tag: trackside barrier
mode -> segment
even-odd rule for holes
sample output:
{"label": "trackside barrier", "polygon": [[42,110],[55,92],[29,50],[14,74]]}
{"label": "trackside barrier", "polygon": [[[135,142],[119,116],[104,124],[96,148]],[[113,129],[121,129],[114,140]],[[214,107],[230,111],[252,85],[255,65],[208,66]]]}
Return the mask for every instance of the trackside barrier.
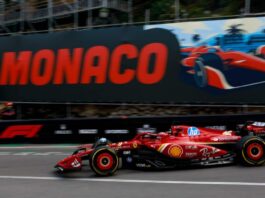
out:
{"label": "trackside barrier", "polygon": [[243,114],[239,115],[230,115],[196,116],[185,116],[163,117],[144,117],[122,118],[80,119],[67,119],[45,120],[20,120],[0,121],[0,143],[90,143],[94,142],[96,138],[105,137],[113,141],[118,141],[133,138],[137,133],[144,132],[155,132],[168,131],[172,123],[181,125],[185,124],[194,126],[209,127],[219,129],[236,130],[237,126],[251,120],[260,121],[265,121],[265,114]]}

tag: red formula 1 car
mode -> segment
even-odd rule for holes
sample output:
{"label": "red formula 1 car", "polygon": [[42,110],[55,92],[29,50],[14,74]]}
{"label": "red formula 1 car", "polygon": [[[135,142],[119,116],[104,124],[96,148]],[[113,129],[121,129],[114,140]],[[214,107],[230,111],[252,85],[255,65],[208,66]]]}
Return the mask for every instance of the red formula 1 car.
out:
{"label": "red formula 1 car", "polygon": [[98,175],[105,176],[114,174],[118,168],[166,169],[170,169],[190,165],[197,165],[204,166],[228,164],[237,161],[246,165],[253,166],[263,165],[265,161],[265,144],[264,140],[256,135],[257,132],[265,134],[265,123],[262,130],[255,128],[255,123],[249,123],[241,127],[244,134],[243,136],[240,132],[220,130],[190,126],[179,126],[173,125],[170,132],[161,132],[156,134],[152,133],[143,133],[136,135],[136,137],[129,141],[114,143],[110,143],[104,138],[99,139],[94,145],[84,145],[80,147],[70,156],[58,162],[55,167],[60,171],[73,170],[81,170],[84,160],[89,160],[90,168]]}

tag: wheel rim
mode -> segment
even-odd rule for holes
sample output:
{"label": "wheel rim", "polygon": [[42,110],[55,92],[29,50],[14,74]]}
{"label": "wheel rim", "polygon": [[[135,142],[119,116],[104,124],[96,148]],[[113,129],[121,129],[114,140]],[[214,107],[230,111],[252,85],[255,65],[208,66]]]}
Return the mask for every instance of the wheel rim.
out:
{"label": "wheel rim", "polygon": [[258,160],[262,158],[264,154],[264,152],[263,145],[262,145],[258,143],[250,143],[252,144],[248,145],[247,150],[247,154],[250,159],[254,160]]}
{"label": "wheel rim", "polygon": [[99,169],[105,171],[103,170],[107,170],[111,169],[114,163],[114,160],[112,155],[108,153],[102,153],[98,155],[96,162],[97,166]]}

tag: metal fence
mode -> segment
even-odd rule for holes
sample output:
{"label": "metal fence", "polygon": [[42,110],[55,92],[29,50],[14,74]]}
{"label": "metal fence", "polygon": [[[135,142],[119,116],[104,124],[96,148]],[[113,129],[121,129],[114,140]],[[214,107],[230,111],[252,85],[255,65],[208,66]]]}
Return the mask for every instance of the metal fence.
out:
{"label": "metal fence", "polygon": [[5,12],[1,14],[5,17],[1,18],[0,19],[0,23],[3,24],[26,19],[29,20],[35,20],[41,18],[54,17],[52,16],[59,15],[63,15],[86,10],[91,10],[99,8],[111,8],[119,10],[126,12],[128,12],[128,5],[129,4],[124,1],[120,0],[78,0],[75,2],[70,3],[54,4],[50,1],[48,0],[46,8],[29,9],[29,8],[25,6],[21,3],[19,6],[19,12],[18,10],[9,12]]}
{"label": "metal fence", "polygon": [[[44,32],[54,31],[71,30],[81,30],[87,28],[101,28],[113,26],[135,25],[163,23],[188,21],[207,20],[237,18],[247,17],[264,16],[265,12],[261,13],[251,13],[251,0],[245,0],[245,7],[240,10],[241,14],[236,15],[232,15],[217,17],[181,18],[180,15],[181,11],[180,0],[175,0],[174,8],[175,10],[175,18],[168,20],[161,20],[157,21],[153,20],[150,20],[150,10],[142,14],[146,15],[145,17],[145,21],[133,21],[133,7],[132,0],[74,0],[71,2],[62,1],[59,3],[54,3],[53,0],[40,0],[37,5],[35,9],[30,9],[26,6],[24,4],[26,0],[20,0],[17,9],[12,11],[4,11],[2,8],[0,11],[0,25],[3,29],[8,30],[7,26],[13,23],[25,22],[35,22],[39,20],[46,19],[51,19],[51,20],[55,17],[78,13],[84,11],[91,11],[95,9],[106,8],[115,9],[124,12],[128,14],[128,22],[116,23],[100,25],[96,25],[89,23],[85,26],[80,26],[75,24],[71,27],[55,28],[48,28],[44,30],[32,30],[24,31],[23,29],[18,31],[19,33],[26,34]],[[0,33],[0,35],[11,35],[15,33],[6,31],[8,33]],[[72,22],[74,23],[78,23],[78,19]],[[53,25],[50,22],[49,25]],[[88,17],[92,17],[91,15]]]}

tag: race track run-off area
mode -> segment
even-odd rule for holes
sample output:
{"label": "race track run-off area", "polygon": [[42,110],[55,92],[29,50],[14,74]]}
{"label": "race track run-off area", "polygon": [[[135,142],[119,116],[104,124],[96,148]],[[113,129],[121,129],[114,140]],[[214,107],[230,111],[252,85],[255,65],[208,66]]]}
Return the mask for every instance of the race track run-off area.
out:
{"label": "race track run-off area", "polygon": [[238,165],[234,165],[222,167],[200,168],[185,169],[164,171],[118,170],[114,176],[110,177],[96,177],[87,164],[80,172],[67,173],[62,175],[57,173],[53,167],[56,162],[70,154],[74,151],[75,146],[34,146],[4,147],[0,147],[0,198],[19,198],[23,197],[27,198],[46,197],[56,198],[75,197],[102,198],[106,197],[110,198],[129,197],[127,198],[146,197],[172,197],[181,198],[190,197],[239,198],[264,197],[265,193],[265,166],[257,167],[245,167]]}

